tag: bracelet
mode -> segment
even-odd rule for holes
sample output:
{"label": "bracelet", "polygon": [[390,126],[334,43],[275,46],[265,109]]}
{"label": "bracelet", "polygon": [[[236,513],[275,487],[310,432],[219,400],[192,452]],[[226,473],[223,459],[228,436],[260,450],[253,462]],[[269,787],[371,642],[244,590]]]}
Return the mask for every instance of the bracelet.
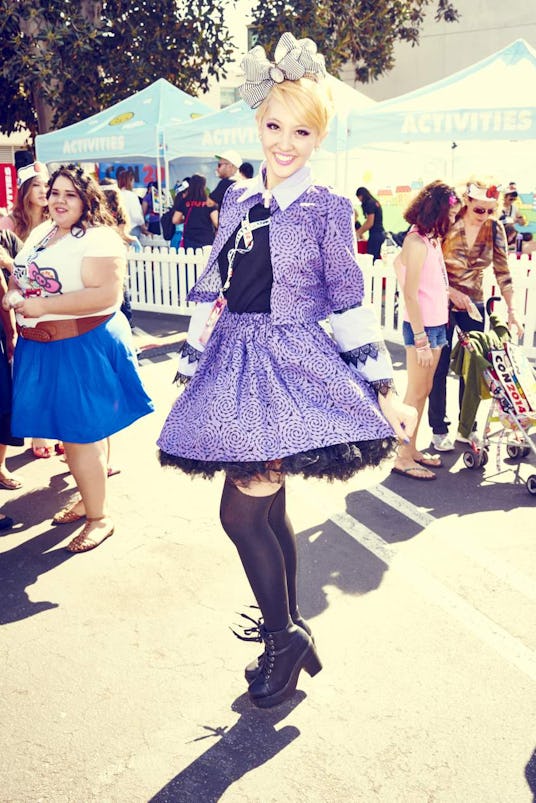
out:
{"label": "bracelet", "polygon": [[414,338],[414,342],[415,344],[419,344],[428,343],[429,341],[428,337],[422,337],[418,338]]}
{"label": "bracelet", "polygon": [[414,332],[413,334],[415,339],[416,338],[426,334],[426,333],[423,329],[423,331],[416,333]]}

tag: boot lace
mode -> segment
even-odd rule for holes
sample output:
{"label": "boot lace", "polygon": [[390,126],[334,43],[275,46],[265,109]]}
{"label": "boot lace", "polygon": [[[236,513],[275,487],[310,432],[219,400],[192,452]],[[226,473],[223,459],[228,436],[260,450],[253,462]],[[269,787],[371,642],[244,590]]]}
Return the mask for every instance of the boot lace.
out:
{"label": "boot lace", "polygon": [[[266,630],[265,630],[262,616],[257,620],[245,613],[236,613],[238,615],[252,624],[248,625],[241,623],[236,626],[242,630],[242,634],[230,627],[231,632],[239,639],[243,641],[262,643],[265,639]],[[247,606],[250,608],[258,610],[260,609],[256,606]]]}

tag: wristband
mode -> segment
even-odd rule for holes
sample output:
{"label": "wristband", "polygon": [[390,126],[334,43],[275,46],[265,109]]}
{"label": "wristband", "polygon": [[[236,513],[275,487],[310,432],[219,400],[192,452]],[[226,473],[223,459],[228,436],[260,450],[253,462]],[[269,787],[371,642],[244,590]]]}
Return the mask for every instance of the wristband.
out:
{"label": "wristband", "polygon": [[426,333],[424,330],[420,332],[413,332],[414,338],[419,338],[417,337],[422,336],[426,334]]}

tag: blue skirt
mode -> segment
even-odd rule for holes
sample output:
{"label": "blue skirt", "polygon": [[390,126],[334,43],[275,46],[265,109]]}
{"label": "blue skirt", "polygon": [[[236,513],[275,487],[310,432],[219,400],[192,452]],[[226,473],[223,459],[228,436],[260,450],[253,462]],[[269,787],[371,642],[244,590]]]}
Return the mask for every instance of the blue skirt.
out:
{"label": "blue skirt", "polygon": [[118,312],[105,322],[85,334],[72,338],[45,343],[18,338],[14,356],[12,426],[13,434],[22,437],[41,437],[75,443],[90,443],[103,439],[128,426],[141,417],[153,411],[154,406],[143,386],[138,370],[137,358],[133,350],[130,326],[122,313]]}

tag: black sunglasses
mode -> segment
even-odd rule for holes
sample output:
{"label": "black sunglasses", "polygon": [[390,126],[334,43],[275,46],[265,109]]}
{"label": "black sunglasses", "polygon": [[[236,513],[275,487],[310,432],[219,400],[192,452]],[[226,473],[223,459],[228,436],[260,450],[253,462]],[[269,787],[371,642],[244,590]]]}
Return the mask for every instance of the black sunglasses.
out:
{"label": "black sunglasses", "polygon": [[[488,209],[481,207],[474,206],[473,209],[474,212],[479,215],[486,214],[490,215],[494,214],[496,210],[494,209]],[[470,198],[467,199],[474,203],[474,199]]]}

